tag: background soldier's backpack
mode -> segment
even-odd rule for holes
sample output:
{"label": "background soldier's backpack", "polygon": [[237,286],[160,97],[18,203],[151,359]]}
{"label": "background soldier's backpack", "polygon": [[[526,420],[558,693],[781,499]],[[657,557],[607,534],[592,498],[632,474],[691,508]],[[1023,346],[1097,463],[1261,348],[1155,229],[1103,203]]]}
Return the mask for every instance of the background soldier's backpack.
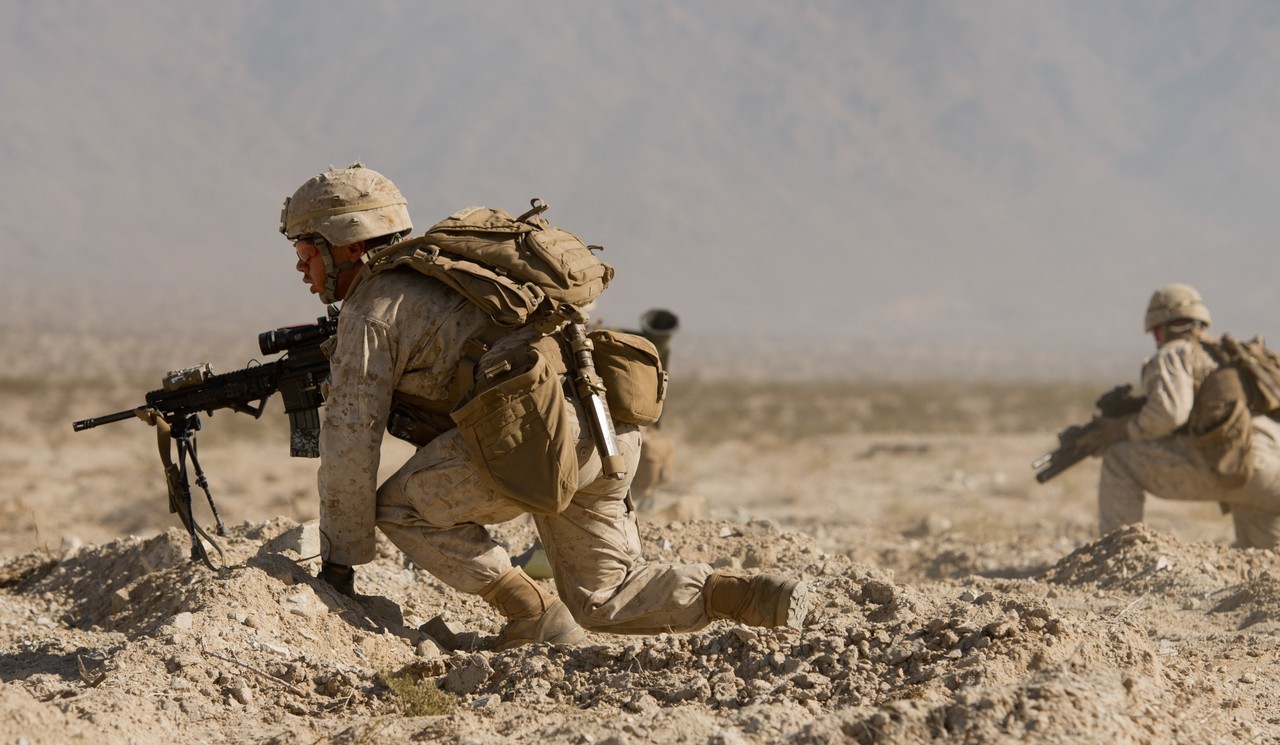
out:
{"label": "background soldier's backpack", "polygon": [[1221,350],[1208,350],[1221,365],[1234,367],[1239,370],[1249,410],[1253,414],[1263,414],[1276,418],[1280,417],[1280,354],[1267,347],[1260,336],[1247,341],[1239,341],[1225,333],[1220,340]]}
{"label": "background soldier's backpack", "polygon": [[1248,458],[1251,445],[1251,415],[1266,415],[1280,420],[1280,355],[1268,348],[1260,337],[1240,342],[1225,333],[1218,341],[1202,340],[1201,347],[1219,365],[1199,386],[1188,423],[1188,430],[1194,444],[1222,485],[1231,489],[1243,486],[1252,475],[1252,465]]}

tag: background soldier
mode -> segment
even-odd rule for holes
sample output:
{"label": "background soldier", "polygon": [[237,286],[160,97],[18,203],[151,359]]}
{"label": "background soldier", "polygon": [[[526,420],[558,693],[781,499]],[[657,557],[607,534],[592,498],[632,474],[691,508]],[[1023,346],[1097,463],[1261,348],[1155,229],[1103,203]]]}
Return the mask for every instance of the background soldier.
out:
{"label": "background soldier", "polygon": [[[676,445],[673,439],[661,431],[661,418],[646,429],[640,457],[632,485],[632,495],[638,511],[647,512],[653,508],[657,489],[668,481],[675,457]],[[667,309],[651,309],[642,315],[639,330],[631,332],[641,335],[653,342],[658,351],[664,370],[670,371],[670,343],[678,328],[678,317]]]}
{"label": "background soldier", "polygon": [[1218,342],[1209,332],[1210,312],[1197,291],[1189,285],[1175,284],[1159,288],[1150,298],[1143,328],[1154,336],[1157,354],[1143,362],[1142,383],[1147,400],[1136,416],[1106,420],[1087,446],[1103,458],[1099,488],[1100,529],[1103,533],[1143,519],[1145,494],[1176,500],[1218,501],[1233,515],[1238,547],[1276,547],[1280,542],[1280,425],[1266,416],[1255,416],[1242,430],[1241,443],[1248,449],[1238,455],[1253,471],[1241,485],[1228,485],[1216,474],[1187,427],[1203,383],[1219,364],[1205,348]]}
{"label": "background soldier", "polygon": [[[758,626],[800,626],[807,612],[806,585],[797,579],[714,570],[707,564],[678,565],[647,562],[641,555],[635,512],[627,499],[643,436],[640,427],[615,420],[616,440],[627,467],[622,480],[606,478],[582,405],[565,396],[566,413],[577,429],[578,490],[560,513],[533,515],[551,565],[559,597],[553,597],[516,566],[484,526],[507,521],[529,512],[523,505],[487,486],[456,428],[440,430],[380,487],[376,485],[380,446],[395,395],[410,401],[456,403],[473,384],[457,375],[466,348],[490,322],[485,312],[443,283],[411,269],[365,272],[366,253],[395,243],[412,230],[405,200],[394,183],[357,163],[347,169],[329,170],[305,182],[284,204],[280,231],[295,245],[298,271],[324,303],[344,301],[333,341],[321,436],[319,481],[323,563],[319,577],[346,594],[354,594],[354,567],[375,558],[375,525],[418,566],[460,591],[478,594],[509,620],[496,643],[498,650],[536,641],[573,642],[582,637],[582,628],[617,633],[651,633],[694,630],[723,617]],[[483,370],[493,354],[537,336],[532,325],[515,329],[494,342],[476,369]]]}

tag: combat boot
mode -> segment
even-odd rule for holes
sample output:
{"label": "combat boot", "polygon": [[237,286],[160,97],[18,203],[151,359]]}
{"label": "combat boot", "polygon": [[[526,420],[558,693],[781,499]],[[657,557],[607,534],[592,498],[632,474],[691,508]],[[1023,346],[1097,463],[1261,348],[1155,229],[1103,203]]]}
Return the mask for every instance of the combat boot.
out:
{"label": "combat boot", "polygon": [[500,651],[531,643],[544,642],[560,644],[575,644],[585,639],[586,633],[577,623],[561,600],[548,594],[519,567],[514,567],[490,583],[480,592],[480,597],[494,607],[508,620],[493,647],[492,651]]}
{"label": "combat boot", "polygon": [[802,581],[771,574],[748,575],[742,572],[717,570],[709,576],[704,586],[705,609],[712,620],[731,619],[752,626],[771,628],[784,626],[796,629],[801,628],[808,613],[807,585]]}
{"label": "combat boot", "polygon": [[348,597],[355,598],[354,587],[354,581],[355,571],[353,567],[324,561],[317,577],[327,583],[338,592]]}

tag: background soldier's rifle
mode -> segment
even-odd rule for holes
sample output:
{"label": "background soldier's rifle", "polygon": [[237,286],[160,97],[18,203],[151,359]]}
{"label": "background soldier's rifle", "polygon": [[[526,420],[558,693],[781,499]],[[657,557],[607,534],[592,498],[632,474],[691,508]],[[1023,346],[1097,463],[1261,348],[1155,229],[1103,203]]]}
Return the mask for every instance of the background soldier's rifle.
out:
{"label": "background soldier's rifle", "polygon": [[1044,483],[1091,455],[1096,448],[1085,447],[1088,436],[1105,426],[1100,419],[1131,416],[1137,413],[1146,402],[1146,397],[1132,395],[1132,385],[1126,384],[1115,387],[1102,395],[1095,404],[1099,414],[1087,424],[1070,426],[1058,433],[1059,448],[1036,459],[1031,465],[1033,469],[1045,468],[1035,475],[1037,482]]}
{"label": "background soldier's rifle", "polygon": [[[212,415],[215,410],[229,409],[260,418],[268,398],[279,390],[290,421],[292,457],[319,457],[320,406],[325,402],[319,386],[329,373],[329,362],[319,346],[337,331],[336,311],[328,318],[318,318],[316,324],[279,328],[259,334],[259,347],[263,354],[285,353],[280,359],[221,374],[214,374],[208,363],[168,373],[162,380],[162,388],[146,393],[144,405],[117,413],[73,422],[75,432],[136,417],[157,427],[158,444],[168,487],[171,513],[177,513],[192,539],[191,557],[216,570],[199,538],[209,541],[222,557],[222,548],[193,520],[188,472],[188,457],[198,486],[204,491],[214,517],[217,535],[227,535],[197,456],[196,433],[200,430],[200,412]],[[170,457],[170,442],[177,442],[177,463]]]}

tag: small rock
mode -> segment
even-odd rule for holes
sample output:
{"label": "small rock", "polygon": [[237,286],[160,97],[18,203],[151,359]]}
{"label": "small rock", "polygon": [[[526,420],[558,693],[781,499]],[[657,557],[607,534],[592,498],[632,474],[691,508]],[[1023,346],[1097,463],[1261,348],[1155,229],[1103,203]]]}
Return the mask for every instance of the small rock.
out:
{"label": "small rock", "polygon": [[742,563],[743,568],[756,568],[771,567],[777,564],[777,554],[775,549],[771,546],[765,546],[751,547],[747,551]]}
{"label": "small rock", "polygon": [[285,532],[268,542],[259,550],[259,554],[279,554],[289,551],[300,557],[305,558],[320,555],[320,541],[318,521],[312,520],[297,526]]}
{"label": "small rock", "polygon": [[416,656],[426,659],[432,659],[441,657],[448,651],[433,638],[425,635],[415,647]]}
{"label": "small rock", "polygon": [[419,631],[429,637],[446,650],[455,650],[460,648],[459,636],[463,631],[463,627],[455,622],[448,621],[441,615],[437,615],[420,627]]}
{"label": "small rock", "polygon": [[924,517],[914,533],[916,535],[924,537],[931,536],[939,536],[951,531],[953,524],[950,519],[942,515],[935,513],[930,513]]}
{"label": "small rock", "polygon": [[112,594],[110,597],[111,613],[119,613],[125,610],[130,605],[130,596],[127,589],[121,588]]}
{"label": "small rock", "polygon": [[252,645],[259,650],[269,651],[286,658],[292,656],[289,647],[276,641],[257,640]]}
{"label": "small rock", "polygon": [[895,595],[895,591],[894,587],[891,583],[875,580],[870,580],[863,585],[862,590],[862,597],[868,601],[880,605],[886,605],[894,601]]}
{"label": "small rock", "polygon": [[737,570],[742,568],[742,560],[738,557],[721,557],[712,562],[712,567],[718,569],[724,569]]}
{"label": "small rock", "polygon": [[176,629],[183,630],[188,630],[192,628],[194,620],[193,613],[184,611],[177,614],[170,620],[169,624]]}
{"label": "small rock", "polygon": [[629,712],[637,714],[643,714],[655,712],[659,707],[657,701],[650,695],[646,692],[641,692],[635,694],[622,705],[623,709]]}
{"label": "small rock", "polygon": [[242,681],[237,684],[232,686],[229,691],[230,695],[238,702],[243,705],[248,705],[252,703],[252,689],[247,686],[247,684]]}
{"label": "small rock", "polygon": [[483,655],[475,654],[470,657],[468,664],[450,671],[445,677],[442,686],[446,691],[460,695],[469,695],[479,689],[487,680],[494,670]]}
{"label": "small rock", "polygon": [[284,596],[278,601],[283,609],[292,614],[305,617],[310,617],[314,615],[316,606],[316,595],[308,585],[300,585],[294,592]]}

